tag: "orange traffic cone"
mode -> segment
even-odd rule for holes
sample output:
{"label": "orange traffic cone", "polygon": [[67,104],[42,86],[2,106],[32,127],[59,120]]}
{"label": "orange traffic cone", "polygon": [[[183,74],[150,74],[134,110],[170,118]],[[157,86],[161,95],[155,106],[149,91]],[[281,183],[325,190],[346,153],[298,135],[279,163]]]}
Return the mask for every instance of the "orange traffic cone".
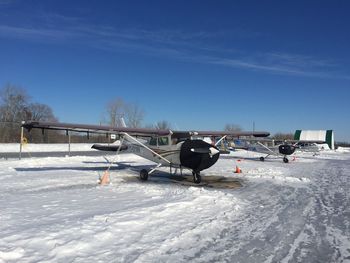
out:
{"label": "orange traffic cone", "polygon": [[242,173],[242,171],[236,164],[236,168],[235,173]]}
{"label": "orange traffic cone", "polygon": [[105,171],[103,177],[102,175],[102,179],[101,177],[99,183],[101,185],[107,185],[111,182],[110,181],[109,171],[107,171],[109,170]]}

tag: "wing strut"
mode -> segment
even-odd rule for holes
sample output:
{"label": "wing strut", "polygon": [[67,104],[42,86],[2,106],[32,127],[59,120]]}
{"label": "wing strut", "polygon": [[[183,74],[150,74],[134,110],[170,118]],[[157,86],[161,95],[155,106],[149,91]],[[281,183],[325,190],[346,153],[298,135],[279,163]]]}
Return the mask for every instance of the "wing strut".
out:
{"label": "wing strut", "polygon": [[167,159],[162,156],[154,151],[150,148],[132,136],[125,132],[124,131],[123,135],[140,145],[151,152],[155,155],[159,157],[161,159],[165,161],[170,164],[172,163]]}
{"label": "wing strut", "polygon": [[104,158],[109,162],[109,166],[108,167],[105,171],[103,176],[99,178],[99,184],[104,185],[106,185],[110,183],[110,175],[109,171],[114,162],[117,158],[119,155],[122,144],[123,146],[124,137],[121,139],[120,146],[117,151],[115,157],[115,158],[111,163],[105,156]]}
{"label": "wing strut", "polygon": [[270,152],[271,152],[272,155],[276,155],[276,153],[266,146],[260,142],[258,141],[257,143],[264,148]]}
{"label": "wing strut", "polygon": [[225,135],[219,139],[215,144],[216,147],[221,141],[227,137],[227,135]]}

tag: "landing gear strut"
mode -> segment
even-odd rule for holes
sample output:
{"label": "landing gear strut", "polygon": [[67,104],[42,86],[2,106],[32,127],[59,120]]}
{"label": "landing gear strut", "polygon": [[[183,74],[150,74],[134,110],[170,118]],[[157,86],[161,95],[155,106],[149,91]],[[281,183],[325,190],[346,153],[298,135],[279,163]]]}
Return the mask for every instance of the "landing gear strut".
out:
{"label": "landing gear strut", "polygon": [[200,172],[194,172],[193,170],[192,175],[193,173],[193,179],[194,183],[198,184],[201,183],[201,179]]}
{"label": "landing gear strut", "polygon": [[146,169],[142,169],[140,172],[140,179],[143,181],[147,181],[148,179],[148,171]]}

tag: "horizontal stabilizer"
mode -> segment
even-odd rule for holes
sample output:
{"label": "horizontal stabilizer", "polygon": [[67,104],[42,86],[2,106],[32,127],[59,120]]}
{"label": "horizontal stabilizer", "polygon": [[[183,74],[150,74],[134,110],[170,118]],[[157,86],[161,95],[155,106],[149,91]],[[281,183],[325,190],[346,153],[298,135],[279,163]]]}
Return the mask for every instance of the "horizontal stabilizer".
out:
{"label": "horizontal stabilizer", "polygon": [[105,145],[99,144],[95,144],[90,148],[102,151],[123,151],[128,149],[128,146],[126,145],[121,145],[123,146],[117,145]]}

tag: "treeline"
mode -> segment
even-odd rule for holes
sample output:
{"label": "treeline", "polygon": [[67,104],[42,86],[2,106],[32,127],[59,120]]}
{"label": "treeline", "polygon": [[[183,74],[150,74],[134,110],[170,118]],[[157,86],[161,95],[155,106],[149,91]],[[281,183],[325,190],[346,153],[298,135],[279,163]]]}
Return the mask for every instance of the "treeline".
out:
{"label": "treeline", "polygon": [[[59,121],[53,112],[52,108],[48,105],[36,102],[32,102],[30,97],[25,89],[19,87],[11,84],[6,84],[0,91],[0,143],[18,143],[20,140],[21,122],[29,120],[55,122]],[[142,127],[145,114],[143,109],[136,104],[126,102],[120,98],[116,98],[109,101],[106,105],[105,111],[102,118],[99,123],[105,125],[116,127],[121,126],[121,117],[125,120],[127,126],[134,128]],[[65,131],[44,130],[34,129],[29,132],[25,130],[25,136],[28,141],[32,143],[64,143],[68,141],[68,137]],[[77,133],[71,132],[71,143],[101,142],[110,142],[110,137],[105,134],[92,134]],[[171,128],[170,122],[165,121],[160,121],[154,124],[149,124],[144,127],[163,129]]]}
{"label": "treeline", "polygon": [[[55,116],[51,107],[45,104],[36,102],[32,102],[30,97],[25,89],[9,84],[0,90],[0,143],[17,143],[20,141],[21,125],[22,121],[32,120],[37,121],[43,121],[56,122],[60,120]],[[28,142],[35,143],[64,143],[68,141],[68,137],[65,131],[61,131],[33,129],[29,132],[24,130],[25,134],[24,135]],[[88,134],[90,135],[71,132],[71,142],[74,143],[99,142],[110,142],[110,138],[105,134]],[[132,112],[135,112],[135,108],[130,107],[130,117]],[[109,124],[114,122],[109,121]]]}
{"label": "treeline", "polygon": [[[32,102],[30,97],[27,93],[25,89],[19,87],[11,84],[6,84],[0,91],[0,143],[18,143],[20,140],[21,122],[27,120],[55,122],[60,120],[54,114],[50,106],[42,103]],[[100,124],[116,127],[123,125],[120,121],[122,117],[128,127],[137,128],[141,127],[161,129],[169,129],[173,128],[170,122],[163,120],[143,126],[143,122],[145,114],[144,110],[137,104],[125,102],[122,98],[116,98],[109,101],[107,104]],[[49,130],[43,131],[34,128],[31,132],[25,131],[25,136],[30,143],[64,143],[68,141],[68,137],[66,132]],[[71,132],[71,143],[102,142],[110,142],[110,137],[105,134],[91,134],[77,133]],[[271,137],[276,140],[289,140],[294,138],[293,133],[277,133]],[[229,131],[241,131],[242,129],[239,125],[233,123],[225,125],[224,130]],[[345,146],[349,145],[345,143],[338,143]]]}
{"label": "treeline", "polygon": [[[21,121],[25,120],[52,121],[57,121],[57,119],[54,115],[52,109],[48,105],[35,102],[30,102],[30,98],[24,89],[8,84],[4,88],[0,90],[0,142],[5,143],[19,142],[20,138],[20,129]],[[33,131],[30,135],[31,139],[39,140],[39,135],[38,131]]]}

